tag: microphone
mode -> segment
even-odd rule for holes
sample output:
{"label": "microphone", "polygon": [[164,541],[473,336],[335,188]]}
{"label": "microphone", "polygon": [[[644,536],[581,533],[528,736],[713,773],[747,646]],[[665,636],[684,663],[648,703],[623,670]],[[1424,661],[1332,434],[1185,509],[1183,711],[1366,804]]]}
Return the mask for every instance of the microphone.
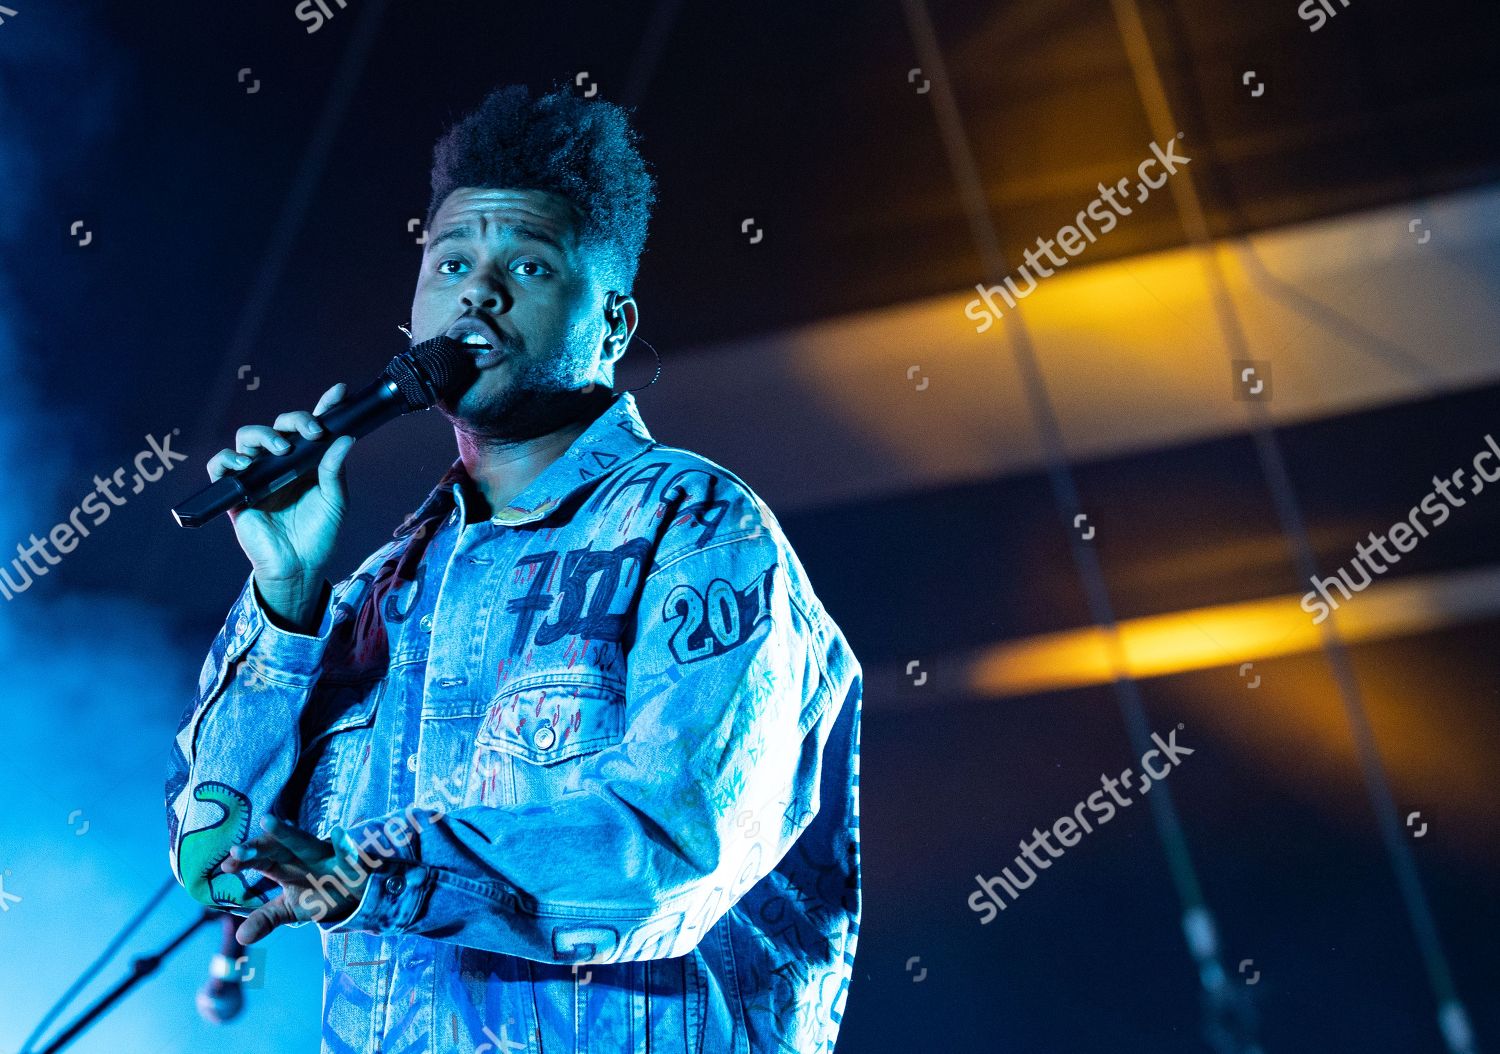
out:
{"label": "microphone", "polygon": [[390,420],[407,413],[428,409],[444,395],[458,396],[464,392],[478,375],[473,356],[458,340],[440,336],[414,346],[392,358],[378,379],[316,418],[323,426],[326,434],[312,439],[296,434],[286,437],[291,446],[287,452],[278,454],[263,449],[244,469],[226,474],[171,510],[178,526],[198,528],[231,509],[253,507],[284,486],[314,471],[327,447],[343,434],[359,438]]}
{"label": "microphone", "polygon": [[235,934],[241,919],[225,912],[222,921],[223,930],[220,949],[211,960],[209,980],[198,991],[195,1001],[199,1015],[210,1023],[221,1024],[233,1019],[242,1011],[244,1002],[243,983],[254,979],[254,967],[246,967],[245,947],[237,941]]}

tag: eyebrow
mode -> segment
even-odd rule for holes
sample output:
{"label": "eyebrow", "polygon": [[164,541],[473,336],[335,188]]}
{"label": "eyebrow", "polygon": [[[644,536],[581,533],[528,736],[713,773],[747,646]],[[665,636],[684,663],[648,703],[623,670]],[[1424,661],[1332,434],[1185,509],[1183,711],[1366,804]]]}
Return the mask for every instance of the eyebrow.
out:
{"label": "eyebrow", "polygon": [[[552,248],[560,253],[567,254],[560,242],[545,232],[525,224],[508,224],[501,228],[503,232],[512,234],[524,240],[534,241]],[[477,235],[473,226],[464,224],[445,229],[431,241],[429,248],[434,249],[445,241],[471,239]]]}

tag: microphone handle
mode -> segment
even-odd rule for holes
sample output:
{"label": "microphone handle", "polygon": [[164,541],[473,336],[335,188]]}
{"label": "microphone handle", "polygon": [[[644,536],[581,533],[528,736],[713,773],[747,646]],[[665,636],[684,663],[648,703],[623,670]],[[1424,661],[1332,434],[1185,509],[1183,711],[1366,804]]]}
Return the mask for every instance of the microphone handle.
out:
{"label": "microphone handle", "polygon": [[254,978],[255,967],[251,967],[247,975],[240,966],[247,950],[237,940],[237,928],[241,919],[226,912],[221,919],[221,937],[220,948],[211,961],[209,979],[196,993],[195,1004],[200,1016],[210,1023],[221,1024],[238,1016],[244,1005],[243,983]]}
{"label": "microphone handle", "polygon": [[325,434],[314,439],[295,434],[285,437],[292,446],[283,454],[263,448],[244,469],[226,474],[171,510],[176,522],[183,527],[200,527],[232,509],[255,506],[284,486],[315,470],[327,447],[340,436],[349,435],[358,438],[410,410],[393,380],[383,375],[350,398],[314,418],[324,426]]}

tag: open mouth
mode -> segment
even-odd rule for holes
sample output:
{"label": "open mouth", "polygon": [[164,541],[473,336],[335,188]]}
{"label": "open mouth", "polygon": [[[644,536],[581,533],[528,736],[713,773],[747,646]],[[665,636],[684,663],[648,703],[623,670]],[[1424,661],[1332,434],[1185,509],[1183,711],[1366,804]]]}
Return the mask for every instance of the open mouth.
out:
{"label": "open mouth", "polygon": [[482,369],[503,359],[509,349],[501,333],[484,319],[476,316],[469,316],[460,320],[448,331],[447,336],[461,344],[474,358],[476,366]]}

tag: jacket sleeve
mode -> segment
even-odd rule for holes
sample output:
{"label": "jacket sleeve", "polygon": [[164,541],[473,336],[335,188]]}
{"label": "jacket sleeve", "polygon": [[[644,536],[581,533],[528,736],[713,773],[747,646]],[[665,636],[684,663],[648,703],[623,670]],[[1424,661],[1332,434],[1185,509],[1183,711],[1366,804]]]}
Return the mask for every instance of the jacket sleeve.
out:
{"label": "jacket sleeve", "polygon": [[764,529],[668,559],[649,572],[626,637],[626,726],[621,740],[584,758],[577,790],[531,806],[416,807],[365,821],[346,831],[380,866],[352,916],[322,929],[411,934],[552,963],[607,962],[673,957],[688,953],[742,895],[778,863],[816,813],[823,745],[837,715],[819,648],[820,628],[787,592],[786,569],[794,554]]}
{"label": "jacket sleeve", "polygon": [[200,902],[244,915],[270,900],[279,887],[253,869],[233,875],[217,871],[231,847],[258,831],[261,818],[271,813],[293,769],[298,752],[298,719],[316,682],[333,624],[334,593],[325,582],[323,615],[316,636],[289,632],[273,624],[251,576],[247,579],[201,669],[196,696],[184,715],[175,737],[166,786],[170,865],[177,880]]}

